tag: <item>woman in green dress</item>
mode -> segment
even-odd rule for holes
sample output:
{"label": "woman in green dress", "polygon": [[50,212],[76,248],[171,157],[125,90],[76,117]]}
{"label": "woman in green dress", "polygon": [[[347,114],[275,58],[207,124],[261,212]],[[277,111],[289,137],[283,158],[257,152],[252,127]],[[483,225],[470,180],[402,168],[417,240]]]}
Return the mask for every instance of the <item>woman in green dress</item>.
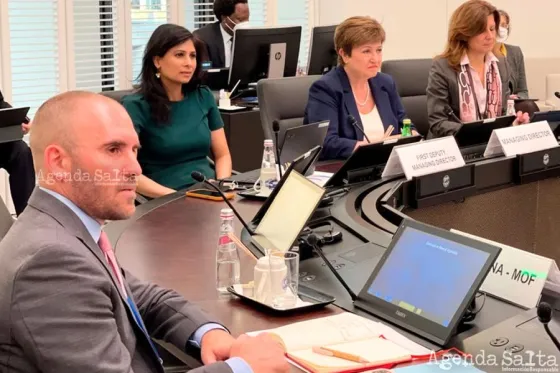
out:
{"label": "woman in green dress", "polygon": [[[221,117],[212,92],[206,87],[200,85],[200,76],[202,72],[201,60],[204,49],[200,41],[196,40],[188,30],[178,25],[166,24],[158,27],[153,33],[146,47],[142,66],[140,87],[138,93],[125,97],[123,103],[131,118],[138,133],[141,147],[137,156],[143,171],[138,181],[138,192],[144,196],[155,198],[186,188],[195,183],[191,176],[191,171],[199,171],[208,178],[222,179],[231,176],[232,164]],[[213,169],[207,157],[211,152],[215,161],[215,169]]]}

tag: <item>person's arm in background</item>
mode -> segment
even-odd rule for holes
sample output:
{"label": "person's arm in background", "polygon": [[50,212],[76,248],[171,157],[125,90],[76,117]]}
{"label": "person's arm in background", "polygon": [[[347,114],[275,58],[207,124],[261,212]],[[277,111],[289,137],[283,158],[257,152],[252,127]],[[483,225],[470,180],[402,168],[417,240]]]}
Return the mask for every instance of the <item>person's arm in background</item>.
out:
{"label": "person's arm in background", "polygon": [[426,93],[427,93],[427,101],[428,119],[430,127],[430,132],[433,137],[441,137],[455,134],[460,128],[463,123],[449,120],[450,116],[448,112],[452,110],[450,104],[450,91],[448,86],[448,82],[443,73],[442,68],[438,60],[434,60],[430,71]]}
{"label": "person's arm in background", "polygon": [[212,93],[208,88],[203,90],[204,100],[209,103],[208,124],[211,134],[211,150],[214,157],[216,179],[220,180],[230,177],[232,173],[232,161],[224,130],[224,124],[220,113]]}
{"label": "person's arm in background", "polygon": [[137,188],[137,192],[143,196],[151,198],[157,198],[166,195],[171,194],[176,192],[176,190],[166,187],[156,182],[149,178],[144,175],[139,175],[138,180]]}
{"label": "person's arm in background", "polygon": [[2,92],[0,90],[0,109],[9,108],[11,108],[11,105],[7,102],[4,99]]}
{"label": "person's arm in background", "polygon": [[520,98],[529,98],[529,95],[527,85],[524,58],[523,51],[522,53],[521,48],[517,47],[518,53],[518,59],[516,68],[518,73],[518,80],[516,90],[514,93],[516,95]]}
{"label": "person's arm in background", "polygon": [[314,123],[327,120],[330,122],[324,142],[322,154],[322,159],[345,159],[349,157],[357,146],[363,143],[353,139],[343,138],[339,136],[340,131],[339,114],[340,109],[337,104],[335,94],[330,88],[326,82],[319,80],[310,87],[309,97],[306,109],[308,123]]}
{"label": "person's arm in background", "polygon": [[[144,175],[139,175],[138,178],[137,189],[137,193],[150,198],[156,198],[176,192],[175,190],[164,186],[152,180]],[[144,110],[137,101],[126,100],[126,97],[123,101],[123,105],[131,118],[138,136],[140,136],[143,127],[146,120]]]}
{"label": "person's arm in background", "polygon": [[220,128],[211,132],[211,146],[212,152],[214,156],[216,179],[221,180],[230,177],[232,173],[232,161],[227,142],[224,129]]}

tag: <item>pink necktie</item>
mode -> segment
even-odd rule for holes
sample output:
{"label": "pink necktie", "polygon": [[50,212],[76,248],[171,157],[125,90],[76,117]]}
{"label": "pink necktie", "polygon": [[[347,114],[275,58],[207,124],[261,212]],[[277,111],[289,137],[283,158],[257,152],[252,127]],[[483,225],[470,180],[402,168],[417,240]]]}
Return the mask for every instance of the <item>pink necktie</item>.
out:
{"label": "pink necktie", "polygon": [[116,258],[111,244],[105,232],[101,231],[100,240],[99,238],[98,244],[105,255],[107,261],[116,276],[120,286],[132,312],[136,324],[140,327],[151,347],[160,364],[163,364],[163,361],[160,357],[157,350],[153,344],[145,325],[144,324],[137,307],[131,297],[128,296],[126,290],[121,272],[118,266]]}
{"label": "pink necktie", "polygon": [[101,235],[98,244],[101,249],[105,255],[106,260],[111,267],[113,271],[117,278],[117,279],[126,299],[127,294],[123,279],[122,274],[119,268],[112,246],[105,232],[101,230]]}

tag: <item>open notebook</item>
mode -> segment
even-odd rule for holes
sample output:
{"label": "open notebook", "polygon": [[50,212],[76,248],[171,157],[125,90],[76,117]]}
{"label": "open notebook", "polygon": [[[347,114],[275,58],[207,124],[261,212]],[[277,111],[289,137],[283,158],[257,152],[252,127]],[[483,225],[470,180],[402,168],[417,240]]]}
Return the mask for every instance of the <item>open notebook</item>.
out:
{"label": "open notebook", "polygon": [[[366,319],[351,313],[343,313],[337,315],[296,323],[287,326],[265,331],[274,334],[281,338],[286,347],[288,359],[309,372],[357,372],[385,365],[411,361],[416,357],[429,355],[431,351],[415,343],[388,327],[380,323]],[[369,362],[360,363],[336,357],[322,355],[313,351],[314,347],[324,347],[342,353],[351,354],[360,357]],[[261,332],[249,333],[255,335]]]}

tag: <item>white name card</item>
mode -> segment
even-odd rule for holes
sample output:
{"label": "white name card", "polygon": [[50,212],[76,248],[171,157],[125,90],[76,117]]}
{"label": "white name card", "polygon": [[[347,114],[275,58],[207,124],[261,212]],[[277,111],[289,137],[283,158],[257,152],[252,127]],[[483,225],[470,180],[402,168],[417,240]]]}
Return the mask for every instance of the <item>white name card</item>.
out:
{"label": "white name card", "polygon": [[550,270],[556,266],[555,262],[551,259],[476,236],[452,229],[451,231],[501,248],[502,250],[479,290],[526,308],[532,308],[537,306],[543,289],[548,278]]}
{"label": "white name card", "polygon": [[547,121],[541,121],[528,124],[494,130],[489,141],[484,154],[485,157],[494,155],[503,154],[508,157],[553,148],[558,146],[558,142],[551,129]]}
{"label": "white name card", "polygon": [[389,177],[404,174],[409,181],[414,177],[425,175],[447,170],[464,166],[465,164],[460,151],[454,138],[450,136],[399,146],[393,148],[381,177]]}

